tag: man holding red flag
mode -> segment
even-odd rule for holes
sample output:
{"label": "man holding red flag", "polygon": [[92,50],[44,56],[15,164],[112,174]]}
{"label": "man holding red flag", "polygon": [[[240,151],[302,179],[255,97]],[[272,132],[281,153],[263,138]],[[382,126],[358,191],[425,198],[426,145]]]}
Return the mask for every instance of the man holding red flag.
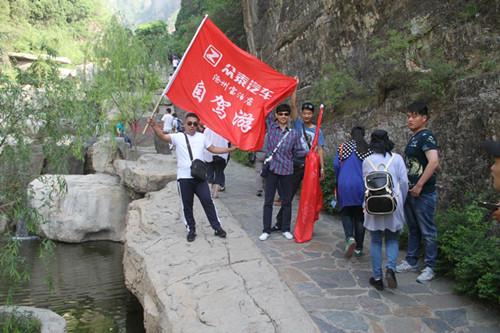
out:
{"label": "man holding red flag", "polygon": [[184,220],[188,232],[187,237],[188,242],[194,241],[196,237],[196,229],[193,211],[193,206],[194,194],[198,197],[209,222],[214,230],[214,235],[222,238],[226,238],[226,232],[222,227],[217,214],[210,192],[207,181],[194,178],[191,174],[191,164],[194,159],[198,159],[203,160],[203,155],[205,149],[215,154],[222,154],[234,151],[237,147],[218,147],[211,144],[211,142],[207,141],[204,134],[196,131],[200,123],[198,116],[193,113],[187,113],[185,117],[185,132],[171,133],[170,134],[164,133],[151,117],[149,123],[156,135],[161,139],[176,146],[175,150],[177,163],[177,180],[178,190],[180,194],[184,216]]}
{"label": "man holding red flag", "polygon": [[238,48],[215,26],[211,20],[205,17],[187,49],[177,69],[165,90],[168,97],[176,106],[197,114],[205,125],[243,150],[256,150],[262,146],[265,132],[265,119],[267,114],[281,101],[291,94],[295,90],[297,83],[295,79],[284,75],[276,71],[252,55]]}

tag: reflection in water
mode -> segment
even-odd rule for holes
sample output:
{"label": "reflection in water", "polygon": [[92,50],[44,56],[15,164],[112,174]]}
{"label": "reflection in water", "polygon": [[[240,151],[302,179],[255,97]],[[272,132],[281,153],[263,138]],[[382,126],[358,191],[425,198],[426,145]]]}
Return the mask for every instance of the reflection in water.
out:
{"label": "reflection in water", "polygon": [[[123,247],[120,243],[106,242],[91,242],[79,244],[70,244],[58,243],[55,248],[54,255],[48,264],[39,258],[39,242],[35,241],[23,242],[22,252],[27,260],[27,265],[30,272],[31,280],[23,286],[14,288],[13,297],[14,304],[47,308],[63,316],[68,321],[68,332],[89,333],[109,332],[132,333],[144,333],[142,313],[142,308],[134,296],[125,289],[122,263]],[[0,283],[0,302],[5,303],[9,286],[4,283]],[[50,291],[47,282],[48,275],[52,282]]]}

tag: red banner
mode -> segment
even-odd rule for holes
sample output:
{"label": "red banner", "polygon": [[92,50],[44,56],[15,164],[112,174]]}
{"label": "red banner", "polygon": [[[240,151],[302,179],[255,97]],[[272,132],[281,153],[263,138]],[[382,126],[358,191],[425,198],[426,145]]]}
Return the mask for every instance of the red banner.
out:
{"label": "red banner", "polygon": [[284,75],[276,71],[252,55],[242,50],[232,43],[214,24],[210,19],[205,18],[182,59],[180,64],[166,89],[168,98],[177,106],[185,110],[196,113],[207,126],[243,150],[257,150],[262,146],[265,132],[265,118],[268,113],[295,90],[297,83],[295,79]]}

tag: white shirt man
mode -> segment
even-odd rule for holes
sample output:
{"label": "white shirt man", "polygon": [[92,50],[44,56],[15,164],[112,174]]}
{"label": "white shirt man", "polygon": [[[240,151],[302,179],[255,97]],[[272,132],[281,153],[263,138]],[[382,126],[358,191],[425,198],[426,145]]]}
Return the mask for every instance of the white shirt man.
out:
{"label": "white shirt man", "polygon": [[[192,160],[198,159],[203,160],[203,154],[205,149],[216,154],[221,154],[230,152],[236,149],[235,147],[217,147],[205,140],[205,135],[196,131],[199,124],[199,119],[197,115],[193,113],[188,113],[185,117],[185,132],[169,134],[163,133],[151,117],[149,123],[157,136],[161,139],[172,144],[176,147],[177,167],[177,180],[178,188],[181,198],[185,224],[188,232],[186,241],[191,242],[195,240],[196,236],[195,222],[193,214],[193,202],[195,193],[202,205],[208,220],[215,232],[215,236],[226,238],[226,233],[222,228],[213,203],[207,181],[191,177],[191,168]],[[188,142],[192,152],[192,159],[189,153]]]}
{"label": "white shirt man", "polygon": [[163,133],[167,133],[167,134],[172,132],[173,124],[173,117],[171,114],[171,110],[167,108],[167,112],[165,114],[161,119],[161,120],[163,123]]}

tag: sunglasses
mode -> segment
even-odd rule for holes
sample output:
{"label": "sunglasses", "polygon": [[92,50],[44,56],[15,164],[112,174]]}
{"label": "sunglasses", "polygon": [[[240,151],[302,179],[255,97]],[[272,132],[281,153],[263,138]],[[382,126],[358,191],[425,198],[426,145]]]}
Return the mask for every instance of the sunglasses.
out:
{"label": "sunglasses", "polygon": [[304,103],[302,106],[303,111],[305,109],[309,110],[314,111],[314,105],[310,103]]}
{"label": "sunglasses", "polygon": [[289,116],[289,113],[287,112],[277,112],[277,115],[280,116]]}
{"label": "sunglasses", "polygon": [[198,122],[193,122],[189,121],[185,124],[187,124],[187,126],[194,126],[194,127],[198,126]]}

